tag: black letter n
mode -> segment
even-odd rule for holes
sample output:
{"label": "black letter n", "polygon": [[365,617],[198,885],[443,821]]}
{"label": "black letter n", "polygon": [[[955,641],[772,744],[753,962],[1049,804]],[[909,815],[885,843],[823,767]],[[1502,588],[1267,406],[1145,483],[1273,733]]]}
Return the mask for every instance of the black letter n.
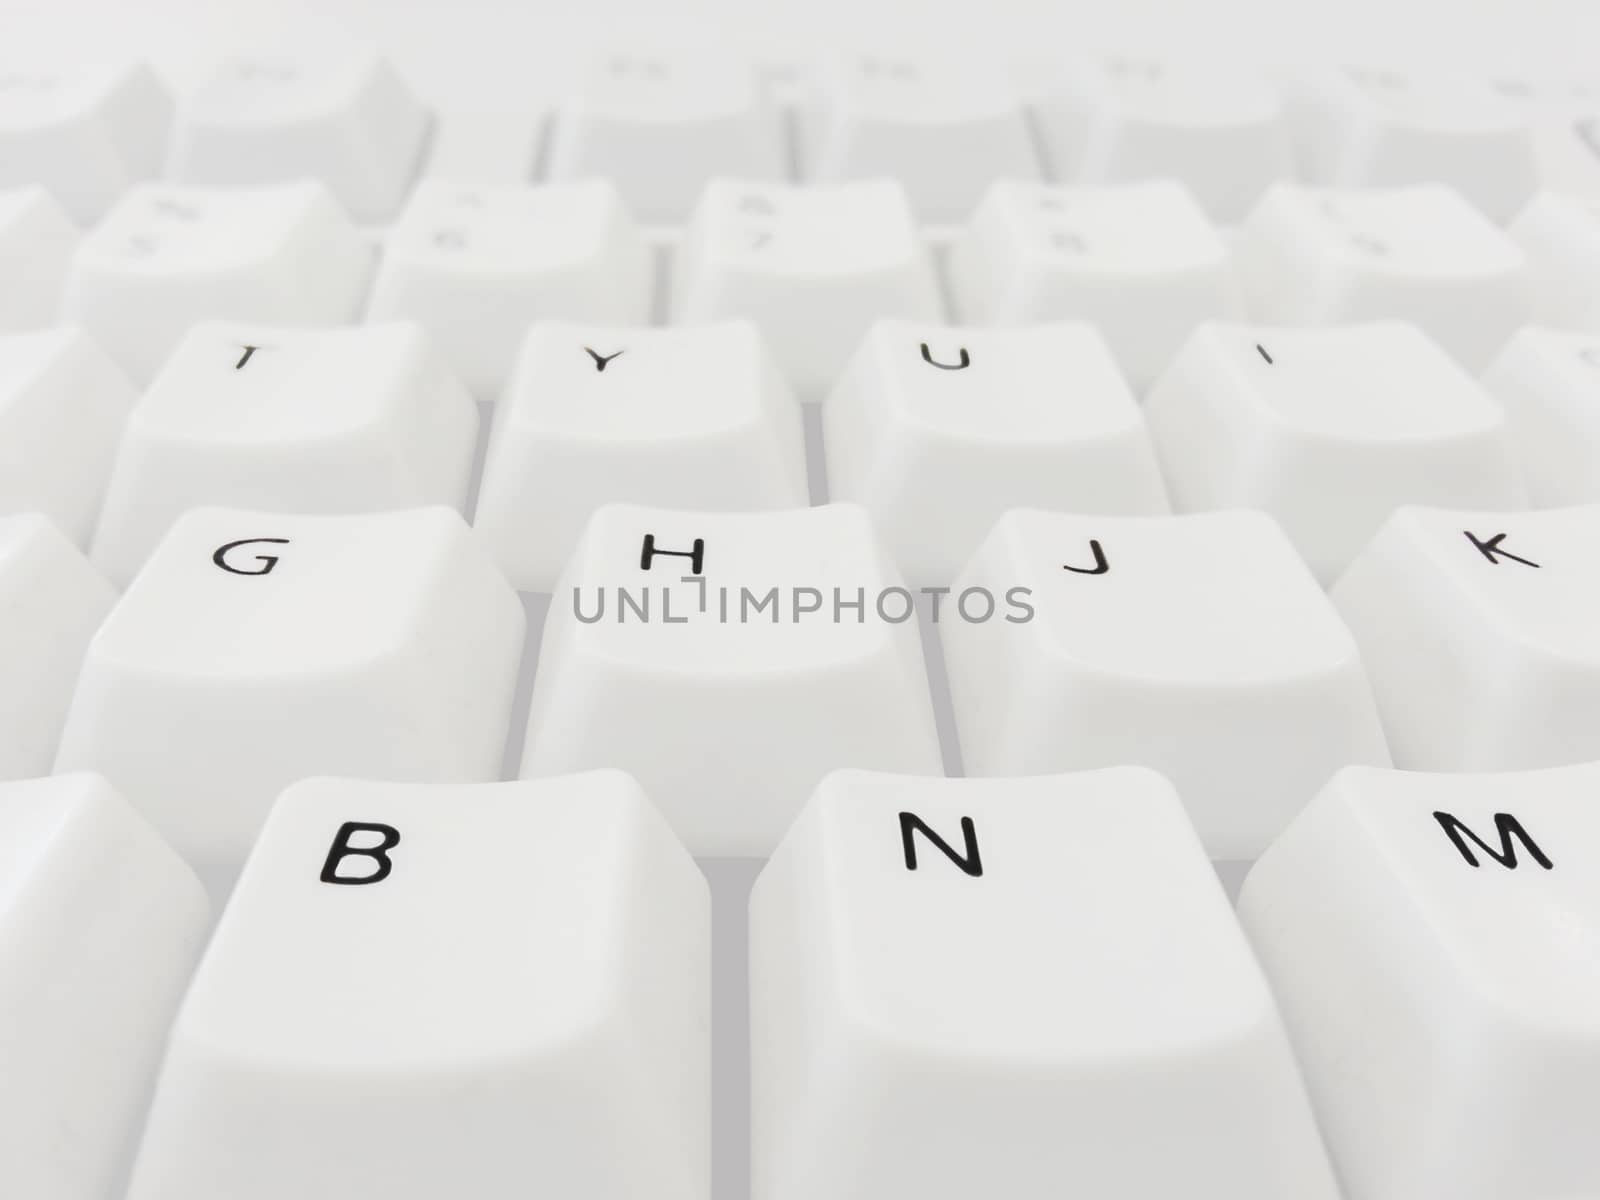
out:
{"label": "black letter n", "polygon": [[1492,847],[1453,815],[1438,810],[1433,816],[1466,862],[1476,870],[1481,864],[1467,841],[1508,869],[1515,870],[1519,866],[1518,855],[1513,839],[1520,843],[1527,854],[1545,870],[1552,869],[1553,863],[1512,814],[1496,813],[1494,819],[1500,842],[1498,850]]}
{"label": "black letter n", "polygon": [[899,817],[906,868],[912,872],[918,869],[915,835],[919,832],[925,837],[968,876],[982,877],[983,869],[974,823],[970,817],[961,817],[965,854],[959,853],[915,814],[901,811]]}
{"label": "black letter n", "polygon": [[[379,823],[345,822],[341,826],[325,861],[320,878],[323,883],[351,886],[359,886],[380,883],[392,873],[393,865],[388,853],[401,842],[400,832],[392,826]],[[349,873],[341,873],[345,860],[352,859],[369,859],[374,865],[370,868]],[[376,844],[357,846],[352,845],[352,837],[359,834],[378,834],[380,839]]]}

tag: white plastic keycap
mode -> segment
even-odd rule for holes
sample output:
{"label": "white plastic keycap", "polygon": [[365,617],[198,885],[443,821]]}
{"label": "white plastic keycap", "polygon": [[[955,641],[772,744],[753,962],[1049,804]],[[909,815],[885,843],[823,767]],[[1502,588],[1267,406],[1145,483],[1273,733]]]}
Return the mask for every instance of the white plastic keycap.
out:
{"label": "white plastic keycap", "polygon": [[80,239],[80,232],[54,198],[40,187],[23,187],[0,191],[0,333],[39,329],[53,324],[57,318],[69,265]]}
{"label": "white plastic keycap", "polygon": [[0,780],[48,775],[86,649],[117,595],[49,520],[37,514],[0,516]]}
{"label": "white plastic keycap", "polygon": [[1354,762],[1388,765],[1383,734],[1355,642],[1277,524],[1259,512],[1243,511],[1170,517],[1099,517],[1016,509],[1002,517],[954,588],[958,604],[970,589],[998,598],[1001,614],[985,622],[945,620],[940,628],[965,769],[972,775],[1022,775],[1132,763],[1156,768],[1176,784],[1210,853],[1220,859],[1253,859],[1338,767]]}
{"label": "white plastic keycap", "polygon": [[498,778],[525,626],[521,604],[457,512],[442,508],[343,516],[286,515],[205,508],[189,510],[174,524],[90,645],[57,756],[57,770],[92,769],[109,776],[220,892],[231,883],[276,793],[293,780],[324,773],[419,782],[478,782]]}
{"label": "white plastic keycap", "polygon": [[1183,512],[1244,507],[1264,509],[1278,521],[1322,582],[1329,584],[1399,505],[1410,503],[1501,509],[1521,508],[1527,501],[1504,410],[1468,373],[1413,325],[1388,322],[1317,329],[1284,329],[1254,325],[1208,324],[1197,330],[1147,398],[1147,412],[1175,508]]}
{"label": "white plastic keycap", "polygon": [[877,324],[828,399],[823,412],[830,498],[864,504],[905,575],[916,583],[950,584],[1006,509],[1024,507],[1091,513],[1155,514],[1167,511],[1166,496],[1142,412],[1097,329],[1085,323],[1060,322],[1020,328],[976,329],[888,321]]}
{"label": "white plastic keycap", "polygon": [[0,188],[40,185],[50,191],[78,223],[97,221],[118,197],[135,182],[158,175],[172,117],[172,99],[149,66],[143,64],[99,65],[84,59],[71,66],[45,66],[15,62],[0,63]]}
{"label": "white plastic keycap", "polygon": [[304,326],[341,324],[357,318],[368,283],[373,255],[368,243],[319,183],[303,182],[248,188],[204,188],[149,184],[132,189],[79,247],[69,278],[65,306],[67,318],[83,325],[139,384],[148,382],[190,326],[208,318]]}
{"label": "white plastic keycap", "polygon": [[0,336],[0,514],[35,511],[48,515],[76,544],[87,544],[135,392],[118,368],[80,332],[68,327],[32,333]]}
{"label": "white plastic keycap", "polygon": [[1504,405],[1532,503],[1543,508],[1600,501],[1600,328],[1590,334],[1529,327],[1518,332],[1483,376],[1484,386]]}
{"label": "white plastic keycap", "polygon": [[413,319],[427,329],[461,378],[481,401],[498,397],[529,326],[541,318],[624,325],[648,322],[652,300],[654,255],[623,206],[614,184],[601,180],[530,186],[475,186],[428,179],[419,185],[388,235],[369,310],[370,319]]}
{"label": "white plastic keycap", "polygon": [[876,318],[940,319],[942,304],[932,264],[901,185],[887,179],[795,188],[718,180],[708,186],[697,208],[675,267],[674,318],[680,323],[696,323],[744,316],[757,322],[803,402],[819,402]]}
{"label": "white plastic keycap", "polygon": [[989,188],[966,231],[952,244],[948,264],[954,307],[959,318],[972,323],[1013,324],[1077,318],[1097,324],[1135,387],[1142,388],[1164,367],[1188,332],[1201,320],[1239,316],[1239,301],[1225,244],[1187,190],[1171,181],[1099,186],[1050,186],[1000,180]]}
{"label": "white plastic keycap", "polygon": [[756,883],[750,907],[754,1200],[836,1200],[1094,1197],[1098,1200],[1333,1200],[1338,1195],[1273,997],[1171,785],[1151,771],[1124,767],[1075,775],[1009,780],[929,780],[844,770],[825,779]]}
{"label": "white plastic keycap", "polygon": [[1255,867],[1242,889],[1240,915],[1277,995],[1348,1200],[1504,1200],[1509,1197],[1574,1198],[1600,1193],[1600,1159],[1593,1133],[1600,1111],[1592,1083],[1600,1066],[1600,989],[1593,967],[1593,948],[1600,939],[1600,895],[1594,867],[1600,820],[1594,803],[1600,768],[1592,764],[1553,770],[1476,775],[1438,775],[1362,769],[1342,771]]}
{"label": "white plastic keycap", "polygon": [[205,892],[191,872],[102,778],[80,774],[0,784],[0,1065],[0,1195],[48,1200],[102,1200],[120,1193],[171,1021],[205,940],[210,918]]}
{"label": "white plastic keycap", "polygon": [[1234,250],[1250,314],[1258,321],[1286,325],[1342,324],[1391,319],[1415,322],[1471,370],[1481,370],[1532,312],[1531,282],[1525,257],[1515,243],[1451,189],[1438,185],[1339,191],[1280,184],[1270,190],[1249,217]]}
{"label": "white plastic keycap", "polygon": [[[1600,227],[1600,194],[1586,199],[1546,192],[1535,197],[1511,226],[1509,232],[1527,258],[1536,298],[1536,316],[1542,321],[1560,327],[1600,333]],[[1600,159],[1600,131],[1597,135],[1596,157]]]}
{"label": "white plastic keycap", "polygon": [[608,178],[616,184],[631,211],[645,221],[682,221],[692,209],[707,181],[716,176],[775,181],[787,177],[788,165],[780,110],[770,102],[754,67],[730,54],[714,52],[619,49],[596,60],[561,104],[553,121],[547,174],[550,179]]}
{"label": "white plastic keycap", "polygon": [[179,514],[192,507],[216,505],[285,513],[338,514],[438,505],[464,506],[479,422],[477,407],[416,325],[402,322],[322,331],[208,321],[192,329],[130,414],[93,542],[92,557],[113,580],[126,584]]}
{"label": "white plastic keycap", "polygon": [[1438,183],[1453,187],[1497,223],[1510,220],[1534,191],[1539,176],[1534,141],[1528,120],[1512,98],[1498,94],[1489,83],[1418,79],[1387,69],[1329,68],[1302,76],[1289,93],[1303,176],[1310,183],[1352,188]]}
{"label": "white plastic keycap", "polygon": [[812,79],[812,93],[799,111],[800,160],[805,178],[824,181],[891,176],[904,184],[913,207],[925,221],[965,221],[989,182],[996,178],[1037,178],[1040,171],[1023,103],[1003,71],[964,60],[915,59],[870,53],[831,56]]}
{"label": "white plastic keycap", "polygon": [[1035,125],[1056,179],[1096,183],[1171,178],[1185,184],[1213,220],[1239,221],[1269,184],[1292,175],[1292,154],[1288,126],[1281,102],[1271,85],[1247,72],[1219,67],[1203,68],[1147,59],[1122,57],[1081,62],[1061,73],[1034,103]]}
{"label": "white plastic keycap", "polygon": [[607,502],[625,502],[691,510],[748,511],[804,507],[809,501],[801,410],[752,322],[734,321],[668,330],[540,324],[530,333],[497,414],[474,519],[512,583],[523,590],[550,592],[593,512]]}
{"label": "white plastic keycap", "polygon": [[1361,647],[1397,768],[1435,771],[1516,770],[1600,759],[1600,629],[1593,616],[1600,607],[1600,504],[1531,512],[1470,512],[1412,508],[1399,510],[1342,576],[1331,595]]}
{"label": "white plastic keycap", "polygon": [[431,122],[427,111],[388,62],[373,53],[314,55],[301,51],[293,57],[245,55],[221,62],[183,104],[174,130],[170,174],[179,181],[210,185],[256,185],[292,179],[319,179],[354,218],[363,221],[385,220],[398,209],[420,165]]}
{"label": "white plastic keycap", "polygon": [[610,764],[637,776],[693,853],[701,855],[769,854],[817,781],[831,768],[854,766],[928,774],[941,773],[940,751],[913,603],[874,540],[865,511],[852,504],[768,513],[693,513],[612,504],[596,512],[555,591],[544,630],[521,767],[525,779]]}
{"label": "white plastic keycap", "polygon": [[579,1200],[709,1200],[710,1050],[710,912],[705,880],[635,783],[619,772],[596,772],[549,781],[453,787],[314,778],[291,787],[276,803],[178,1017],[129,1195],[130,1200],[338,1200],[355,1195],[428,1200],[448,1195],[503,1200],[549,1195]]}

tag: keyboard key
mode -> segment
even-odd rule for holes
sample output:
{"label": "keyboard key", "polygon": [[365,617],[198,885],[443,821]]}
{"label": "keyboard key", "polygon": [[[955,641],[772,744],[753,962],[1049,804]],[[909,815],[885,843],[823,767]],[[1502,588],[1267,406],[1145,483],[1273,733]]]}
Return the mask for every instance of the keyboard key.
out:
{"label": "keyboard key", "polygon": [[1259,512],[1243,511],[1171,517],[1103,517],[1019,510],[1002,517],[955,588],[958,603],[981,613],[992,596],[999,613],[988,621],[944,619],[940,625],[965,770],[972,775],[1026,775],[1134,763],[1158,769],[1176,784],[1210,853],[1220,859],[1253,859],[1337,768],[1351,762],[1387,765],[1384,738],[1355,642],[1277,524]]}
{"label": "keyboard key", "polygon": [[836,505],[769,513],[692,513],[611,504],[595,514],[555,591],[544,631],[521,768],[526,779],[610,764],[637,777],[692,851],[698,855],[769,854],[819,778],[834,767],[859,766],[926,774],[941,774],[941,757],[912,600],[875,543],[866,513],[856,505]]}
{"label": "keyboard key", "polygon": [[889,176],[902,182],[917,213],[925,220],[958,221],[967,219],[989,182],[996,178],[1039,178],[1039,167],[1024,106],[1003,73],[978,67],[969,60],[942,62],[867,55],[832,57],[814,80],[811,98],[799,112],[800,156],[806,178],[825,181]]}
{"label": "keyboard key", "polygon": [[1600,332],[1589,334],[1530,328],[1517,332],[1483,378],[1485,386],[1505,408],[1530,497],[1538,508],[1600,502]]}
{"label": "keyboard key", "polygon": [[1506,509],[1526,506],[1504,409],[1461,367],[1411,324],[1386,322],[1320,329],[1211,324],[1199,328],[1147,399],[1148,416],[1176,509],[1192,511],[1246,507],[1264,509],[1277,520],[1325,586],[1365,546],[1396,507],[1411,503]]}
{"label": "keyboard key", "polygon": [[35,511],[49,516],[75,543],[87,544],[135,392],[118,368],[78,330],[56,328],[35,333],[0,336],[0,514]]}
{"label": "keyboard key", "polygon": [[1167,363],[1195,323],[1238,315],[1239,303],[1230,270],[1228,250],[1193,199],[1181,186],[1169,181],[1119,185],[1057,187],[1002,181],[991,186],[968,228],[951,247],[948,266],[955,308],[962,319],[973,323],[1014,324],[1073,318],[1097,323],[1136,389],[1146,387]]}
{"label": "keyboard key", "polygon": [[1526,256],[1537,298],[1536,313],[1539,319],[1552,325],[1600,333],[1600,253],[1600,199],[1585,200],[1551,193],[1539,193],[1511,226],[1510,233]]}
{"label": "keyboard key", "polygon": [[419,168],[431,123],[428,112],[387,61],[373,54],[314,57],[238,57],[222,62],[183,106],[174,133],[170,174],[187,183],[214,185],[258,185],[294,179],[319,179],[354,218],[361,221],[384,221],[397,211]]}
{"label": "keyboard key", "polygon": [[1264,80],[1234,69],[1204,69],[1145,59],[1116,58],[1082,63],[1059,77],[1034,106],[1035,123],[1055,178],[1098,184],[1171,178],[1184,184],[1214,220],[1237,223],[1269,184],[1293,175],[1289,129],[1279,96]]}
{"label": "keyboard key", "polygon": [[277,802],[177,1020],[129,1198],[142,1200],[270,1200],[382,1195],[390,1200],[435,1200],[439,1197],[704,1200],[709,1195],[710,1023],[710,905],[705,880],[635,783],[619,772],[597,772],[544,782],[448,787],[318,779],[297,783]]}
{"label": "keyboard key", "polygon": [[942,314],[938,284],[901,184],[884,180],[796,188],[718,180],[709,185],[696,210],[676,267],[675,318],[682,324],[745,316],[756,321],[802,400],[819,403],[874,320],[885,316],[937,321]]}
{"label": "keyboard key", "polygon": [[142,184],[127,195],[80,246],[69,277],[66,308],[68,318],[79,323],[141,384],[149,381],[190,326],[208,318],[303,326],[340,324],[355,319],[362,303],[372,264],[372,250],[319,183],[293,183],[254,188],[202,188]]}
{"label": "keyboard key", "polygon": [[369,512],[439,504],[461,509],[466,499],[479,422],[477,406],[441,361],[420,327],[406,322],[318,331],[209,321],[192,329],[130,414],[93,544],[93,560],[114,580],[125,585],[178,516],[191,507],[214,505],[287,513],[329,514]]}
{"label": "keyboard key", "polygon": [[608,324],[643,324],[649,319],[653,288],[654,256],[621,204],[614,185],[600,180],[539,186],[479,187],[428,179],[419,184],[387,240],[368,315],[373,319],[415,319],[426,327],[458,375],[481,401],[496,398],[508,377],[522,339],[533,321],[552,318]]}
{"label": "keyboard key", "polygon": [[1415,322],[1470,369],[1480,371],[1530,314],[1531,286],[1525,258],[1514,242],[1451,190],[1437,186],[1332,192],[1281,184],[1270,190],[1249,218],[1235,247],[1240,278],[1255,319],[1284,325],[1324,325],[1395,319]]}
{"label": "keyboard key", "polygon": [[900,567],[912,581],[950,585],[1003,511],[1018,507],[1133,514],[1166,512],[1165,493],[1141,410],[1098,331],[1089,324],[1066,322],[1012,329],[970,329],[887,321],[877,324],[823,409],[831,498],[864,504]]}
{"label": "keyboard key", "polygon": [[1397,768],[1442,771],[1516,770],[1600,759],[1600,652],[1594,617],[1600,602],[1600,505],[1544,511],[1501,513],[1409,508],[1398,511],[1334,586],[1332,597],[1360,645]]}
{"label": "keyboard key", "polygon": [[488,541],[508,578],[522,590],[550,592],[594,511],[610,501],[713,511],[803,508],[809,500],[801,410],[751,322],[737,321],[660,331],[541,323],[530,334],[496,420],[474,523]]}
{"label": "keyboard key", "polygon": [[269,514],[210,508],[189,510],[174,524],[92,642],[63,735],[56,770],[100,770],[127,794],[220,893],[231,883],[274,796],[291,782],[317,773],[424,782],[478,782],[498,778],[524,631],[523,607],[457,513],[441,508],[339,517]]}
{"label": "keyboard key", "polygon": [[48,189],[78,223],[96,222],[131,185],[159,173],[171,123],[173,104],[168,92],[146,64],[104,68],[82,63],[73,67],[42,67],[18,63],[0,64],[0,188],[41,185]]}
{"label": "keyboard key", "polygon": [[170,1023],[209,928],[207,897],[194,876],[105,781],[87,774],[0,784],[0,1037],[5,1086],[0,1089],[0,1195],[53,1200],[102,1200],[119,1194]]}
{"label": "keyboard key", "polygon": [[0,333],[38,329],[55,323],[68,266],[81,237],[78,230],[53,198],[44,190],[34,187],[0,191],[0,288]]}
{"label": "keyboard key", "polygon": [[[86,648],[117,595],[49,520],[38,514],[0,516],[0,781],[48,775]],[[0,825],[4,825],[4,789],[0,787]],[[0,1183],[6,1178],[0,1164]]]}
{"label": "keyboard key", "polygon": [[1353,188],[1435,183],[1452,186],[1496,222],[1509,221],[1533,193],[1538,177],[1533,134],[1524,114],[1515,103],[1486,84],[1422,80],[1384,69],[1336,68],[1307,75],[1290,93],[1290,108],[1296,128],[1304,177],[1311,183]]}
{"label": "keyboard key", "polygon": [[1328,1144],[1351,1200],[1502,1200],[1507,1197],[1579,1197],[1600,1191],[1593,1081],[1600,1068],[1600,1002],[1590,949],[1600,935],[1600,905],[1593,885],[1600,767],[1587,765],[1547,771],[1463,776],[1352,769],[1338,775],[1256,866],[1244,886],[1239,912],[1280,1003]]}
{"label": "keyboard key", "polygon": [[753,67],[730,56],[704,52],[617,51],[598,60],[557,112],[553,127],[548,176],[554,179],[605,177],[615,182],[631,211],[645,221],[683,221],[689,214],[707,182],[716,175],[774,181],[788,177],[787,151],[780,113],[768,100]]}
{"label": "keyboard key", "polygon": [[1274,1000],[1171,785],[1150,771],[1125,767],[1079,775],[1010,780],[923,780],[846,770],[825,779],[757,882],[750,905],[754,1200],[1007,1197],[1028,1200],[1070,1195],[1110,1200],[1205,1196],[1238,1200],[1334,1200],[1337,1192]]}

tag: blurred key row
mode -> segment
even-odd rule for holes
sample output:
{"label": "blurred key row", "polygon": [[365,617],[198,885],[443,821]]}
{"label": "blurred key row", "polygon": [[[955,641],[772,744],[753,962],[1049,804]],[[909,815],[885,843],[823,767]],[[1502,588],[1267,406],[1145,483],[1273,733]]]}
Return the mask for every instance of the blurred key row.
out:
{"label": "blurred key row", "polygon": [[1513,79],[1454,79],[1359,67],[1332,68],[1281,81],[1218,63],[1205,67],[1130,57],[1064,60],[1043,67],[846,53],[811,63],[788,64],[779,87],[755,64],[710,50],[601,54],[549,111],[457,117],[433,112],[378,55],[249,54],[224,60],[179,103],[148,67],[0,67],[0,186],[43,183],[81,220],[95,219],[131,184],[158,175],[189,183],[247,184],[317,178],[361,221],[385,221],[420,174],[442,173],[477,181],[600,176],[616,180],[632,209],[650,222],[682,221],[707,180],[728,175],[773,182],[794,178],[824,182],[886,174],[901,178],[925,220],[964,219],[988,182],[1001,176],[1110,183],[1169,176],[1187,183],[1213,218],[1236,222],[1274,180],[1368,187],[1436,181],[1454,186],[1496,220],[1508,220],[1542,183],[1600,196],[1600,98],[1582,89]]}
{"label": "blurred key row", "polygon": [[[1006,780],[947,780],[843,770],[821,780],[757,879],[748,907],[751,1178],[726,1183],[760,1200],[1057,1195],[1065,1178],[1108,1200],[1184,1195],[1249,1200],[1468,1200],[1591,1195],[1600,1184],[1593,1091],[1600,999],[1587,949],[1600,935],[1600,897],[1593,885],[1599,765],[1531,772],[1437,776],[1352,767],[1332,777],[1253,867],[1233,912],[1170,782],[1134,767]],[[426,1200],[460,1191],[495,1200],[550,1193],[579,1200],[708,1200],[712,1193],[712,921],[707,882],[635,780],[614,770],[471,786],[306,778],[281,792],[207,947],[209,904],[194,876],[114,787],[92,773],[0,785],[0,1049],[0,1187],[9,1195],[102,1200],[133,1162],[128,1200],[330,1200],[355,1194]]]}

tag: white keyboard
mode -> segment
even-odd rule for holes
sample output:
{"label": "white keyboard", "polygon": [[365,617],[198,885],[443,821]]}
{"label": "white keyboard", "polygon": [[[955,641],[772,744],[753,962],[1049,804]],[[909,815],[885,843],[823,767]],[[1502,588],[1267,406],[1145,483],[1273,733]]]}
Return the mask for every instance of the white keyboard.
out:
{"label": "white keyboard", "polygon": [[475,29],[490,85],[439,90],[407,5],[399,55],[315,40],[166,62],[111,10],[85,36],[124,55],[0,51],[0,1199],[37,1200],[1600,1200],[1600,84],[1573,71],[1341,64],[1248,67],[1220,56],[878,49],[798,51],[612,38],[538,103],[506,84],[512,30]]}

